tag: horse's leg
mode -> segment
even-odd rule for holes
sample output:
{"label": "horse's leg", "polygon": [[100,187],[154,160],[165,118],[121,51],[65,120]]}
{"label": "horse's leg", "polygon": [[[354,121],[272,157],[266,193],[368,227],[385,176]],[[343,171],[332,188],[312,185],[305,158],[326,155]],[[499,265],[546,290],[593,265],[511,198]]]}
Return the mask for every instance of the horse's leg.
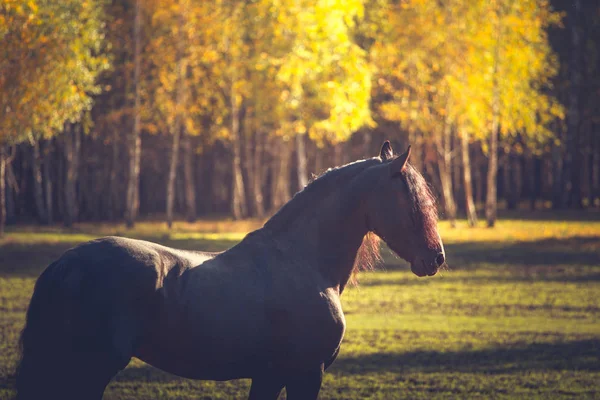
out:
{"label": "horse's leg", "polygon": [[112,348],[100,347],[97,349],[74,353],[73,362],[69,371],[64,380],[67,396],[62,398],[75,399],[102,399],[106,387],[114,376],[127,365],[120,358]]}
{"label": "horse's leg", "polygon": [[321,387],[324,369],[324,365],[322,364],[317,367],[305,371],[301,373],[300,372],[288,378],[286,384],[287,400],[308,400],[317,399]]}
{"label": "horse's leg", "polygon": [[252,379],[252,383],[249,395],[249,400],[277,400],[284,386],[283,380],[279,378],[274,375],[270,376],[266,376]]}
{"label": "horse's leg", "polygon": [[40,352],[33,358],[24,358],[17,379],[18,390],[17,399],[30,400],[52,398],[70,400],[89,399],[101,400],[105,388],[114,375],[121,369],[121,364],[115,362],[115,357],[104,349],[93,351],[77,349],[60,342],[54,344],[55,348]]}

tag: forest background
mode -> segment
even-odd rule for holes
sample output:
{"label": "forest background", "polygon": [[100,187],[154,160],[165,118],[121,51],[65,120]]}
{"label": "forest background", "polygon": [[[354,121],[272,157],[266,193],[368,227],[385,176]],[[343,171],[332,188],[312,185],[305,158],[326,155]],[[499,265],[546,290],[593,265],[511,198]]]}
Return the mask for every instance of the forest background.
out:
{"label": "forest background", "polygon": [[125,221],[129,227],[141,218],[192,221],[200,216],[265,217],[280,207],[315,174],[356,159],[375,156],[384,138],[391,140],[397,151],[412,145],[411,161],[422,171],[440,199],[443,217],[452,221],[464,215],[473,226],[479,217],[493,227],[498,207],[538,209],[600,208],[600,2],[577,0],[446,0],[255,0],[251,1],[151,0],[2,0],[0,7],[0,236],[6,224],[63,222],[67,227],[78,221]]}

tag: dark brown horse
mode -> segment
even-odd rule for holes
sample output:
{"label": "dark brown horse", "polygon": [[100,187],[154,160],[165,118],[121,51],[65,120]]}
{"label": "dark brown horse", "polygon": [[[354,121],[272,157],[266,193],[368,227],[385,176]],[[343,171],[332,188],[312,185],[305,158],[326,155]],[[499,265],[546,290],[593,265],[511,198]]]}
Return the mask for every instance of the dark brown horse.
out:
{"label": "dark brown horse", "polygon": [[302,190],[260,229],[249,234],[230,250],[218,254],[182,251],[139,240],[111,237],[91,241],[68,251],[44,271],[37,281],[21,339],[22,355],[17,377],[18,399],[100,399],[107,384],[135,356],[158,368],[183,377],[206,380],[252,379],[250,399],[276,399],[285,386],[289,399],[314,399],[318,396],[324,370],[336,359],[345,330],[345,320],[339,300],[344,288],[360,266],[361,256],[366,254],[373,234],[384,240],[395,253],[411,263],[411,269],[418,276],[434,275],[444,261],[444,250],[437,228],[437,216],[434,201],[422,176],[407,161],[411,150],[394,159],[390,145],[385,142],[378,157],[354,162],[327,172]]}

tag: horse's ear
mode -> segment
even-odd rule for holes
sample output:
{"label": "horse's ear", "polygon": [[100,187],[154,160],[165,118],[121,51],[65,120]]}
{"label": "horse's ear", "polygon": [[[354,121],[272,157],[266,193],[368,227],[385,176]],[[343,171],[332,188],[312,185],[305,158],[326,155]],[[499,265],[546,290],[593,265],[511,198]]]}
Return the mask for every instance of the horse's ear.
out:
{"label": "horse's ear", "polygon": [[380,151],[380,157],[382,161],[386,161],[392,158],[393,156],[393,151],[390,143],[387,139],[383,144]]}
{"label": "horse's ear", "polygon": [[403,172],[406,167],[406,165],[410,156],[411,148],[409,144],[408,148],[405,153],[404,153],[394,160],[393,161],[390,165],[390,174],[392,177],[402,172]]}

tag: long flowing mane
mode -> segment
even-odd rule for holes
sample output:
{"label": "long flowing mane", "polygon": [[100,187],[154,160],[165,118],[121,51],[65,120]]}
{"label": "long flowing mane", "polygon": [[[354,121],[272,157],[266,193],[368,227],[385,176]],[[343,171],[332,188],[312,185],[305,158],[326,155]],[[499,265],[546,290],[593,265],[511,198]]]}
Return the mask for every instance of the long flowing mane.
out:
{"label": "long flowing mane", "polygon": [[[266,222],[264,226],[273,232],[281,232],[291,225],[294,220],[304,215],[322,201],[337,190],[342,184],[347,183],[363,171],[372,166],[381,164],[382,160],[378,157],[357,161],[338,167],[331,168],[315,178],[302,190],[296,193],[293,198]],[[358,271],[374,269],[381,259],[380,254],[379,238],[370,231],[364,238],[356,256],[350,281],[351,284],[356,285]]]}
{"label": "long flowing mane", "polygon": [[[402,177],[407,186],[409,195],[413,206],[412,212],[412,216],[419,225],[424,227],[426,236],[432,241],[437,240],[437,232],[436,228],[438,219],[437,201],[428,184],[418,170],[408,163],[402,174]],[[361,246],[358,251],[351,276],[350,283],[356,286],[358,283],[357,278],[359,271],[371,270],[375,269],[382,261],[380,250],[380,238],[371,231],[364,238]]]}
{"label": "long flowing mane", "polygon": [[408,188],[408,192],[413,206],[412,215],[415,220],[416,225],[424,228],[426,236],[431,243],[436,243],[438,240],[437,233],[438,209],[436,199],[432,192],[430,187],[423,177],[412,165],[407,163],[407,164],[402,176]]}

